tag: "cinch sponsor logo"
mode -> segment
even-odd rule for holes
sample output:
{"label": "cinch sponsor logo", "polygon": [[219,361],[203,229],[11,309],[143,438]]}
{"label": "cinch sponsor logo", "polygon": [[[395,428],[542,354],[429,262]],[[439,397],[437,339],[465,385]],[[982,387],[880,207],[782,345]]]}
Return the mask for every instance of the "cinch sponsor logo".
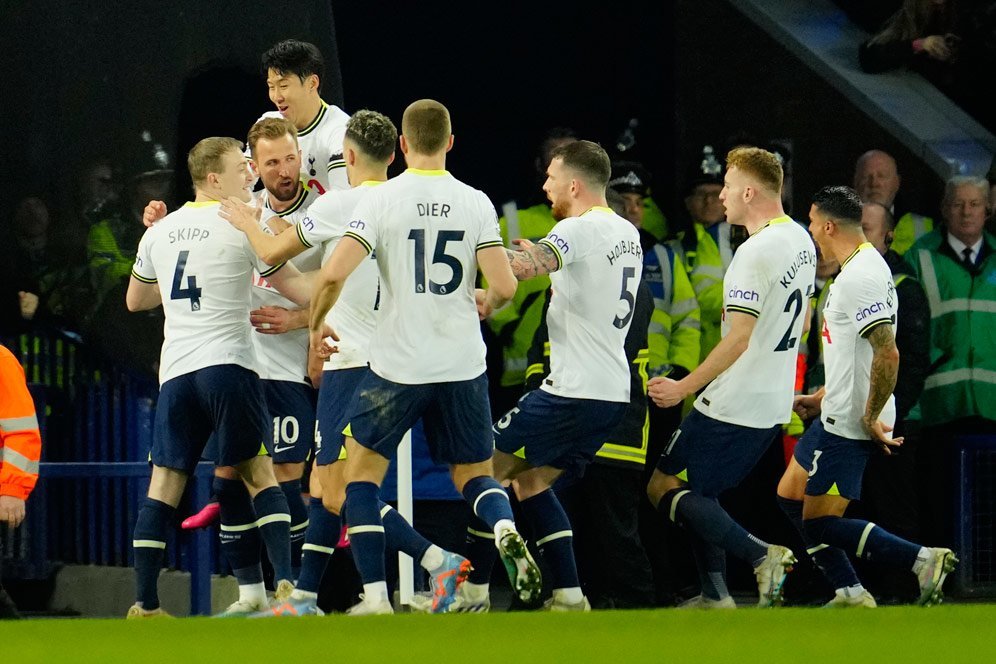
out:
{"label": "cinch sponsor logo", "polygon": [[365,223],[360,220],[352,220],[348,225],[349,228],[360,230],[365,229]]}
{"label": "cinch sponsor logo", "polygon": [[877,302],[867,307],[863,308],[858,311],[856,315],[856,321],[860,321],[876,313],[880,312],[886,307],[882,302]]}
{"label": "cinch sponsor logo", "polygon": [[569,252],[569,246],[566,240],[561,238],[556,234],[551,234],[546,237],[547,241],[551,242],[563,252]]}
{"label": "cinch sponsor logo", "polygon": [[738,288],[733,288],[728,292],[728,297],[732,299],[737,299],[745,301],[752,301],[756,302],[759,301],[759,295],[756,291],[750,290],[742,290]]}

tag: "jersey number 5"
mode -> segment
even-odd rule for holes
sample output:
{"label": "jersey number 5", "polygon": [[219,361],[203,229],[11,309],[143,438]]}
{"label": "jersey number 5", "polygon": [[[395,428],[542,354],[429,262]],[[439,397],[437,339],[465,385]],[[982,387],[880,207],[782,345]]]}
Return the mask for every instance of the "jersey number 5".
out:
{"label": "jersey number 5", "polygon": [[[446,243],[460,241],[464,238],[465,231],[452,231],[440,230],[437,235],[432,264],[444,264],[450,267],[452,274],[451,280],[444,284],[439,284],[429,279],[428,288],[431,293],[443,295],[450,293],[457,289],[462,281],[464,272],[462,264],[456,257],[445,253]],[[424,293],[426,289],[425,238],[425,229],[412,229],[407,239],[414,240],[414,255],[415,289],[416,293]]]}
{"label": "jersey number 5", "polygon": [[627,313],[622,317],[616,316],[612,324],[618,329],[623,329],[630,321],[634,313],[635,305],[635,294],[629,291],[629,282],[635,275],[635,268],[626,266],[623,270],[620,299],[626,302],[628,309]]}
{"label": "jersey number 5", "polygon": [[185,267],[189,254],[189,250],[180,251],[178,258],[174,274],[170,296],[172,300],[183,299],[190,299],[191,311],[199,311],[201,307],[200,299],[201,293],[201,288],[197,287],[196,275],[187,275],[186,279],[187,283],[186,289],[182,286]]}
{"label": "jersey number 5", "polygon": [[789,326],[778,345],[773,349],[776,351],[785,351],[794,348],[796,345],[797,338],[792,336],[792,332],[796,322],[803,308],[803,300],[801,291],[796,289],[789,295],[784,308],[784,312],[788,312],[794,308]]}

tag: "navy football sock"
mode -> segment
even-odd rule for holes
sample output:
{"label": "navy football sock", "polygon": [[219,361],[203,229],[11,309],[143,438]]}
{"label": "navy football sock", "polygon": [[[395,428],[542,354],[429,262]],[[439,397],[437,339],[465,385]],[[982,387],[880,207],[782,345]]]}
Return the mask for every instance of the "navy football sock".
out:
{"label": "navy football sock", "polygon": [[350,482],[346,488],[345,510],[351,549],[357,570],[364,585],[386,581],[385,560],[385,531],[380,514],[378,494],[378,486],[371,482]]}
{"label": "navy football sock", "polygon": [[777,502],[790,521],[799,533],[807,547],[807,552],[816,566],[835,589],[850,587],[860,584],[857,574],[846,554],[842,549],[817,542],[812,542],[807,534],[802,516],[803,510],[803,502],[777,496]]}
{"label": "navy football sock", "polygon": [[432,543],[416,531],[412,526],[399,512],[383,501],[379,501],[379,506],[382,523],[384,528],[385,546],[407,554],[415,561],[418,565]]}
{"label": "navy football sock", "polygon": [[309,504],[309,522],[302,547],[301,570],[295,587],[300,591],[318,593],[323,575],[340,536],[341,524],[340,517],[326,510],[321,499],[312,497]]}
{"label": "navy football sock", "polygon": [[290,515],[286,497],[278,486],[271,486],[258,493],[253,500],[253,507],[257,518],[256,522],[260,536],[265,546],[274,574],[274,583],[284,580],[293,581],[290,558]]}
{"label": "navy football sock", "polygon": [[826,516],[804,521],[806,532],[811,542],[838,547],[858,558],[880,561],[896,565],[904,569],[912,569],[921,547],[892,534],[873,523],[862,520],[830,516]]}
{"label": "navy football sock", "polygon": [[495,524],[501,520],[514,520],[507,492],[495,479],[489,476],[480,476],[467,481],[463,488],[463,495],[472,508],[475,515],[479,517],[493,531]]}
{"label": "navy football sock", "polygon": [[728,552],[748,562],[753,566],[767,555],[767,544],[756,538],[736,523],[719,504],[715,498],[705,498],[687,489],[673,489],[665,494],[658,506],[658,511],[674,522],[689,528],[705,541],[722,548]]}
{"label": "navy football sock", "polygon": [[726,552],[720,547],[706,542],[692,533],[690,538],[693,556],[698,570],[702,597],[714,600],[720,600],[730,595],[726,582]]}
{"label": "navy football sock", "polygon": [[241,480],[232,480],[215,477],[213,481],[214,492],[218,497],[221,523],[219,533],[219,539],[222,552],[228,562],[237,581],[240,586],[262,583],[261,554],[260,550],[261,542],[256,523],[256,515],[247,489]]}
{"label": "navy football sock", "polygon": [[137,603],[146,610],[154,610],[159,608],[158,579],[163,562],[167,533],[175,512],[174,508],[160,501],[146,497],[137,518],[133,536],[133,542],[137,592]]}
{"label": "navy football sock", "polygon": [[279,485],[287,500],[291,519],[289,528],[291,564],[293,578],[297,579],[300,573],[302,550],[305,538],[305,532],[308,525],[309,512],[302,499],[301,490],[301,479],[282,482]]}
{"label": "navy football sock", "polygon": [[495,542],[495,535],[486,523],[473,515],[468,526],[466,542],[466,554],[472,565],[472,569],[468,578],[469,582],[475,584],[489,584],[493,569],[498,556],[498,552]]}
{"label": "navy football sock", "polygon": [[573,532],[568,516],[551,488],[520,502],[523,515],[529,520],[536,538],[536,544],[549,566],[551,579],[551,588],[555,590],[563,588],[578,588],[580,585],[573,548]]}

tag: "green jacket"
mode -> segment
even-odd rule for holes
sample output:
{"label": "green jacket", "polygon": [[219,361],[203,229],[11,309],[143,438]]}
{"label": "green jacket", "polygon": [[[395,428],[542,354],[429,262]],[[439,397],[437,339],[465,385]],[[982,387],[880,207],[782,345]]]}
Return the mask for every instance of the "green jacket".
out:
{"label": "green jacket", "polygon": [[670,246],[658,243],[644,253],[643,281],[647,283],[653,297],[654,306],[648,332],[649,362],[648,371],[650,376],[668,375],[675,366],[683,367],[685,376],[698,366],[701,342],[700,308],[683,263]]}
{"label": "green jacket", "polygon": [[922,237],[905,255],[926,294],[931,316],[931,366],[919,404],[924,427],[973,416],[996,419],[996,237],[985,232],[982,248],[975,266],[971,271],[963,265],[949,244],[944,230],[935,230]]}
{"label": "green jacket", "polygon": [[718,245],[706,228],[697,221],[694,225],[694,235],[686,232],[682,237],[669,243],[685,267],[700,308],[701,322],[701,344],[699,361],[703,360],[721,339],[721,325],[723,309],[723,281],[725,272],[732,260],[733,250],[730,241],[730,226],[725,222],[721,222],[718,235],[720,239]]}

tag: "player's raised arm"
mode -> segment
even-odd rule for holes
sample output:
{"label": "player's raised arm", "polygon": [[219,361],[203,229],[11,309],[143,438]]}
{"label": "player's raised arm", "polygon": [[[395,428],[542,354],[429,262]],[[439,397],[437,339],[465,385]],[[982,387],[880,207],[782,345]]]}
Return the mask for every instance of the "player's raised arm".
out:
{"label": "player's raised arm", "polygon": [[732,365],[747,349],[750,337],[754,329],[757,319],[755,315],[728,310],[725,314],[731,325],[728,332],[700,365],[686,377],[678,381],[659,376],[648,381],[648,394],[660,408],[669,407],[681,402],[689,395],[695,393],[713,380]]}
{"label": "player's raised arm", "polygon": [[265,274],[261,273],[272,286],[282,295],[300,306],[305,307],[309,306],[314,281],[316,272],[302,273],[290,262],[282,264],[274,270]]}
{"label": "player's raised arm", "polygon": [[263,230],[259,223],[262,211],[260,207],[252,207],[234,197],[223,201],[219,215],[245,234],[257,256],[267,264],[276,265],[294,258],[307,248],[299,238],[294,228],[289,227],[277,234],[272,235]]}

